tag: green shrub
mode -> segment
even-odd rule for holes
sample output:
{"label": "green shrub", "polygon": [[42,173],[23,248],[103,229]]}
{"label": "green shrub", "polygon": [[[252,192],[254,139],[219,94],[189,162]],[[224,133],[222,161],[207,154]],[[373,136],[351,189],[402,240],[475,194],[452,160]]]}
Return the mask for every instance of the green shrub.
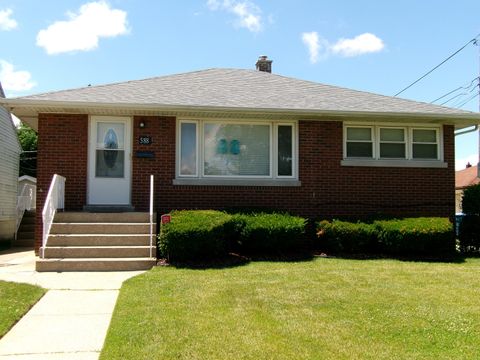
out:
{"label": "green shrub", "polygon": [[252,214],[237,214],[233,215],[236,232],[239,234],[238,239],[240,250],[250,253],[279,253],[287,251],[296,250],[300,247],[305,239],[305,232],[306,220],[300,217],[297,217],[286,214],[280,214],[254,213]]}
{"label": "green shrub", "polygon": [[464,191],[462,199],[462,209],[463,213],[471,215],[480,215],[480,184],[467,187]]}
{"label": "green shrub", "polygon": [[455,252],[455,240],[452,223],[446,218],[439,218],[431,217],[429,218],[411,218],[383,221],[375,221],[374,224],[380,250],[385,253],[396,255],[430,255],[451,254]]}
{"label": "green shrub", "polygon": [[330,222],[325,220],[318,223],[317,228],[317,234],[321,242],[321,246],[323,250],[339,253],[368,253],[375,252],[376,236],[374,232],[374,227],[370,224],[359,222],[356,223],[336,220]]}
{"label": "green shrub", "polygon": [[231,220],[231,215],[219,211],[211,210],[185,210],[172,212],[171,222],[162,225],[158,243],[161,256],[168,258],[171,261],[189,261],[194,260],[198,261],[210,259],[223,256],[227,254],[226,229]]}
{"label": "green shrub", "polygon": [[359,222],[354,223],[336,220],[332,221],[322,221],[317,224],[317,234],[321,242],[322,249],[333,252],[344,253],[383,253],[393,255],[405,255],[410,256],[451,254],[455,252],[455,240],[452,223],[446,218],[408,218],[376,221],[371,224]]}
{"label": "green shrub", "polygon": [[460,250],[465,253],[470,252],[476,252],[480,251],[480,215],[466,215],[462,217],[459,226],[459,234]]}

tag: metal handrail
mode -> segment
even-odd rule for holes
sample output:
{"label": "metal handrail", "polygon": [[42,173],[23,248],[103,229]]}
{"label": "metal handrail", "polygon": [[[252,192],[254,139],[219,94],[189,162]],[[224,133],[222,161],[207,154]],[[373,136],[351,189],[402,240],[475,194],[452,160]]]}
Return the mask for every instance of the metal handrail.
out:
{"label": "metal handrail", "polygon": [[45,202],[44,207],[42,213],[43,229],[42,244],[41,255],[40,253],[41,258],[44,258],[44,254],[45,248],[47,244],[48,238],[55,214],[57,209],[64,209],[65,182],[66,178],[57,174],[54,174]]}
{"label": "metal handrail", "polygon": [[36,192],[36,186],[29,184],[24,184],[19,196],[17,196],[16,215],[17,215],[16,222],[15,235],[15,239],[17,239],[18,231],[23,218],[24,214],[26,210],[31,210],[32,206],[34,202],[34,195]]}
{"label": "metal handrail", "polygon": [[150,195],[149,210],[150,230],[150,258],[154,257],[153,256],[153,199],[154,193],[153,195],[154,187],[154,176],[150,174]]}

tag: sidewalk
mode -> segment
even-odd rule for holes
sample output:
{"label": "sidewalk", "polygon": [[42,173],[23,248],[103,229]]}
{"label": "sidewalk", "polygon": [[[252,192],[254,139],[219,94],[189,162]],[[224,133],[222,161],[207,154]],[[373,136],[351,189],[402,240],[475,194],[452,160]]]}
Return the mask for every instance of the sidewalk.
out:
{"label": "sidewalk", "polygon": [[98,359],[108,328],[120,287],[124,280],[144,272],[142,271],[118,272],[76,272],[54,273],[39,273],[35,271],[35,258],[33,250],[0,251],[0,280],[28,283],[41,286],[50,290],[0,341],[0,360],[8,359],[17,360],[57,360],[61,359],[84,360]]}

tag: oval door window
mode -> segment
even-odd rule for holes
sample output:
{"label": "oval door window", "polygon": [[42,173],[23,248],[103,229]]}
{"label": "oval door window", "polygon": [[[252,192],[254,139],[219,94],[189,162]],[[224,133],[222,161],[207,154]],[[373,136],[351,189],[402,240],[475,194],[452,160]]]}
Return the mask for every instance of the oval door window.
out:
{"label": "oval door window", "polygon": [[[113,150],[118,149],[118,139],[116,134],[113,129],[110,128],[107,132],[105,136],[104,143],[104,148],[106,149]],[[105,164],[106,164],[108,168],[112,169],[115,165],[117,159],[118,153],[117,151],[104,151],[103,156],[104,156]]]}
{"label": "oval door window", "polygon": [[98,139],[101,140],[97,143],[96,158],[96,167],[95,176],[99,177],[120,178],[124,178],[124,172],[125,152],[123,148],[124,139],[123,138],[123,124],[118,124],[98,123]]}

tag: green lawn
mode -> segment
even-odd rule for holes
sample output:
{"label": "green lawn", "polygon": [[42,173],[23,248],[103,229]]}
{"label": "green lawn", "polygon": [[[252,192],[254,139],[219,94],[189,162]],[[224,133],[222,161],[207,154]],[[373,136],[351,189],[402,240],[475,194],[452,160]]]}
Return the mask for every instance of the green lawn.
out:
{"label": "green lawn", "polygon": [[0,281],[0,338],[7,333],[10,328],[42,297],[46,290],[34,285]]}
{"label": "green lawn", "polygon": [[353,260],[317,258],[306,262],[253,262],[243,266],[224,269],[197,270],[160,267],[127,281],[122,287],[102,354],[101,359],[325,359],[480,359],[480,259],[468,259],[463,263],[404,262],[395,260]]}

